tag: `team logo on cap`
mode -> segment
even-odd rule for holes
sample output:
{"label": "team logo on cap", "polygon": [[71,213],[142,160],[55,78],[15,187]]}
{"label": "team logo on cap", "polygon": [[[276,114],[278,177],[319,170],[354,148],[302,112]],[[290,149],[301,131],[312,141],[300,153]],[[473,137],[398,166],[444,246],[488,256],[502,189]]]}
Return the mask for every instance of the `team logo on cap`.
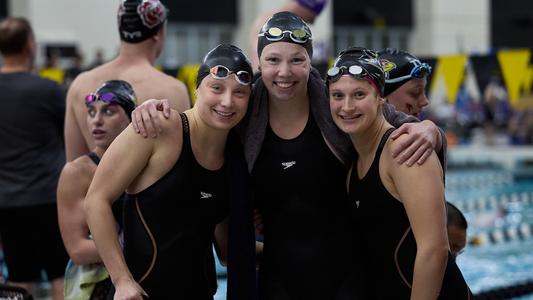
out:
{"label": "team logo on cap", "polygon": [[395,69],[397,66],[396,64],[386,59],[380,59],[380,62],[383,68],[385,75],[385,76],[387,80],[389,76],[389,72]]}
{"label": "team logo on cap", "polygon": [[151,29],[159,25],[165,21],[167,17],[167,13],[166,9],[160,1],[156,0],[143,0],[143,2],[138,6],[137,11],[140,17],[143,24],[147,27]]}

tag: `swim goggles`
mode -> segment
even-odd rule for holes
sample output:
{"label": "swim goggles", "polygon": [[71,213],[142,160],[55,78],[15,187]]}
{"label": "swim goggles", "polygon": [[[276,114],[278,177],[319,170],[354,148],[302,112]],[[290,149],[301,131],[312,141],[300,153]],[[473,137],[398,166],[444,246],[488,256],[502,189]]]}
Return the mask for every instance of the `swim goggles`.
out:
{"label": "swim goggles", "polygon": [[293,42],[302,44],[307,42],[307,41],[312,39],[310,33],[303,29],[283,30],[277,27],[271,27],[263,33],[258,34],[258,36],[264,36],[267,40],[272,41],[278,41],[282,40],[285,34],[289,32],[289,36]]}
{"label": "swim goggles", "polygon": [[222,80],[228,78],[231,74],[235,74],[237,80],[239,84],[244,85],[248,85],[252,82],[251,81],[252,78],[250,73],[242,70],[237,72],[231,71],[226,67],[222,65],[218,65],[213,67],[210,69],[210,73],[215,79],[219,79]]}
{"label": "swim goggles", "polygon": [[[120,104],[125,101],[121,101],[119,97],[119,96],[111,92],[107,92],[102,94],[92,93],[88,94],[85,98],[85,103],[88,105],[95,102],[99,100],[105,103],[110,104],[114,103],[116,104]],[[134,102],[135,104],[136,100],[134,96],[130,96],[130,100]]]}
{"label": "swim goggles", "polygon": [[421,63],[414,67],[411,71],[409,75],[407,75],[395,78],[390,79],[386,79],[385,83],[395,83],[400,82],[404,80],[412,78],[421,79],[431,74],[431,72],[432,68],[426,63]]}
{"label": "swim goggles", "polygon": [[356,78],[361,79],[365,77],[369,76],[369,73],[362,67],[358,65],[353,65],[348,67],[346,66],[334,67],[330,68],[327,72],[327,77],[328,81],[336,82],[343,74],[348,74]]}

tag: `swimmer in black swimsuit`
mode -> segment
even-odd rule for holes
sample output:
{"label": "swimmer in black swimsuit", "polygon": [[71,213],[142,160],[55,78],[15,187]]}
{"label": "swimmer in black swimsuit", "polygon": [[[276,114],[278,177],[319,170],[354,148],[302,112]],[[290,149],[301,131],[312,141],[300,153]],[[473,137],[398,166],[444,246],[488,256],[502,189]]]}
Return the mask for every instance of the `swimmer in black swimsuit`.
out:
{"label": "swimmer in black swimsuit", "polygon": [[410,167],[396,164],[391,151],[395,143],[402,143],[404,135],[395,140],[388,139],[394,128],[383,116],[385,75],[376,53],[367,49],[354,47],[341,52],[334,65],[327,73],[331,112],[336,125],[349,135],[359,157],[353,165],[348,179],[349,199],[354,206],[355,234],[360,253],[356,261],[356,269],[361,272],[360,297],[366,299],[471,299],[471,293],[449,251],[446,227],[446,215],[442,169],[436,154],[432,153],[424,164]]}
{"label": "swimmer in black swimsuit", "polygon": [[[87,219],[97,247],[116,289],[115,298],[140,299],[148,294],[151,299],[213,299],[214,292],[212,251],[213,235],[216,241],[221,261],[225,261],[226,253],[227,218],[229,213],[230,181],[235,179],[228,174],[232,168],[229,157],[239,150],[238,139],[229,131],[244,117],[251,90],[251,66],[241,50],[232,45],[220,45],[207,54],[199,70],[196,106],[182,114],[172,110],[169,119],[160,118],[164,131],[157,139],[144,139],[129,127],[118,137],[103,157],[89,190],[86,201]],[[119,247],[111,213],[111,202],[124,190],[128,191],[124,212],[124,255]]]}

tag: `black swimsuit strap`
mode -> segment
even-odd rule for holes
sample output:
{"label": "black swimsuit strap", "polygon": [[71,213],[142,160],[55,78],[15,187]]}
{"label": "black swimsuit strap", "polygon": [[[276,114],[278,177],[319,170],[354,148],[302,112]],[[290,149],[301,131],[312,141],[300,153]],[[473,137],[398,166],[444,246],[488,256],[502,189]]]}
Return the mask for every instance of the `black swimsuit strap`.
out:
{"label": "black swimsuit strap", "polygon": [[389,137],[396,128],[389,128],[382,137],[382,138],[378,147],[378,149],[382,149],[384,146]]}
{"label": "black swimsuit strap", "polygon": [[187,117],[185,113],[180,113],[180,115],[182,122],[183,129],[184,133],[189,133],[189,122]]}
{"label": "black swimsuit strap", "polygon": [[100,159],[96,153],[92,152],[91,152],[86,155],[97,165],[99,164],[100,160]]}

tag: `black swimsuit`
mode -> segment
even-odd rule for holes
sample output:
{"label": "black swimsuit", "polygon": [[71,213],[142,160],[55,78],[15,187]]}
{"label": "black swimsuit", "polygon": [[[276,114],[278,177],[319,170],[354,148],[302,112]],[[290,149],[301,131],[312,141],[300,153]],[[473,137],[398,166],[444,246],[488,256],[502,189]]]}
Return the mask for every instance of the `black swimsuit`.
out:
{"label": "black swimsuit", "polygon": [[212,246],[215,226],[228,216],[228,192],[225,182],[224,167],[216,171],[210,171],[202,167],[196,160],[192,151],[187,119],[185,115],[181,114],[183,126],[183,145],[180,157],[170,171],[156,182],[138,194],[128,194],[125,204],[124,223],[124,255],[128,266],[134,278],[152,299],[213,299],[213,295],[216,291],[216,279],[212,251]]}
{"label": "black swimsuit", "polygon": [[305,128],[299,136],[290,140],[281,139],[268,127],[262,148],[252,172],[253,187],[256,204],[262,215],[264,226],[264,251],[259,274],[259,287],[260,299],[303,299],[308,300],[351,299],[347,279],[351,272],[350,260],[352,256],[352,227],[349,222],[348,204],[345,185],[347,170],[334,155],[325,142],[319,129],[311,113]]}
{"label": "black swimsuit", "polygon": [[[351,173],[349,198],[355,205],[355,225],[359,248],[356,269],[361,271],[362,282],[359,291],[367,293],[362,299],[410,299],[414,266],[417,248],[415,239],[403,204],[392,196],[386,189],[381,180],[379,173],[379,163],[383,148],[389,136],[394,129],[390,128],[383,136],[371,166],[363,178],[359,179],[355,165]],[[439,298],[452,300],[472,299],[469,289],[459,269],[449,253],[447,265]]]}

